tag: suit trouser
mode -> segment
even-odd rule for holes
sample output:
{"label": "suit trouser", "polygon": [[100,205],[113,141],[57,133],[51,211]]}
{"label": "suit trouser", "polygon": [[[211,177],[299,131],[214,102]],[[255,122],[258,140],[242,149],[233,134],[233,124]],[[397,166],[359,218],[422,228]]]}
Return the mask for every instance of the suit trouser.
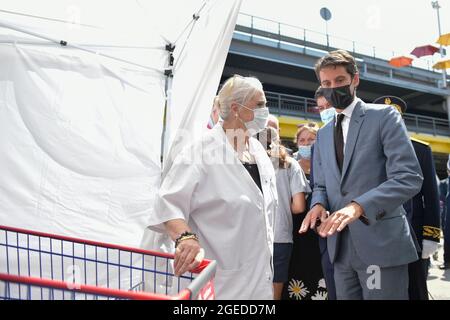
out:
{"label": "suit trouser", "polygon": [[428,268],[428,260],[420,258],[416,261],[409,264],[408,263],[409,283],[409,300],[428,300],[427,278]]}
{"label": "suit trouser", "polygon": [[323,274],[325,278],[326,285],[328,294],[328,300],[336,300],[336,291],[334,277],[334,269],[333,265],[330,260],[327,248],[327,239],[325,238],[319,237],[319,245],[321,253],[321,262]]}
{"label": "suit trouser", "polygon": [[334,264],[334,274],[337,296],[337,300],[408,300],[408,264],[393,267],[381,268],[374,265],[368,265],[363,262],[358,255],[355,249],[351,238],[349,229],[345,228],[341,233],[340,237],[339,252]]}

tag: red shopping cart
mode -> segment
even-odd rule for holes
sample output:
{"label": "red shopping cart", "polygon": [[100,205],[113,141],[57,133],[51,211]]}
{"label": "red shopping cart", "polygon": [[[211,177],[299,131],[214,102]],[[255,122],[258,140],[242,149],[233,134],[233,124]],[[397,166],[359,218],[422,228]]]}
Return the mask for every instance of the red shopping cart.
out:
{"label": "red shopping cart", "polygon": [[178,277],[173,274],[172,261],[175,255],[158,252],[103,243],[15,228],[0,225],[0,299],[16,300],[89,300],[134,299],[138,300],[215,299],[213,280],[216,269],[216,261],[203,260],[199,267]]}

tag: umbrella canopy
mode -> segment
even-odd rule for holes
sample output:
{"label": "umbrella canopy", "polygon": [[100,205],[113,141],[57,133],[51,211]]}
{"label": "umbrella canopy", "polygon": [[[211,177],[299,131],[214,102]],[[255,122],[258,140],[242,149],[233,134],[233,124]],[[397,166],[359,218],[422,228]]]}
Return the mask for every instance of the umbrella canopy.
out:
{"label": "umbrella canopy", "polygon": [[446,46],[450,45],[450,33],[446,33],[448,34],[444,34],[440,36],[436,42],[444,46]]}
{"label": "umbrella canopy", "polygon": [[431,45],[426,45],[422,46],[419,46],[413,49],[415,50],[411,51],[411,54],[419,58],[423,56],[433,55],[435,53],[439,51],[439,48],[436,47]]}
{"label": "umbrella canopy", "polygon": [[436,69],[442,70],[450,68],[450,59],[446,59],[448,60],[442,60],[438,62],[433,65],[433,68]]}
{"label": "umbrella canopy", "polygon": [[389,64],[393,66],[398,68],[406,66],[411,65],[413,59],[409,57],[405,56],[400,56],[398,57],[394,57],[390,59]]}

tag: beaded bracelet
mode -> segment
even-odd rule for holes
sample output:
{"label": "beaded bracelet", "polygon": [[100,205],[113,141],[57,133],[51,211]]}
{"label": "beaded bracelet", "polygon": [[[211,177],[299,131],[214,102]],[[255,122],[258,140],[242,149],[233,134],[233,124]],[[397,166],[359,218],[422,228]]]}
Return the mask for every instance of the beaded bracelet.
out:
{"label": "beaded bracelet", "polygon": [[196,240],[197,242],[199,241],[198,237],[195,233],[187,232],[187,231],[183,233],[175,240],[175,248],[177,248],[177,247],[181,241],[187,240],[190,239]]}

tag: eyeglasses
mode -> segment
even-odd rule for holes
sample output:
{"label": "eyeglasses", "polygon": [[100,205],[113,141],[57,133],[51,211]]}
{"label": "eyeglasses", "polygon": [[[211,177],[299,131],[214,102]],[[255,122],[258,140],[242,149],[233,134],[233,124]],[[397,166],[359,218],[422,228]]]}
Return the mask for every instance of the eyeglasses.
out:
{"label": "eyeglasses", "polygon": [[301,128],[306,126],[307,127],[314,128],[319,126],[316,123],[312,122],[308,123],[302,123],[297,125],[298,128]]}

